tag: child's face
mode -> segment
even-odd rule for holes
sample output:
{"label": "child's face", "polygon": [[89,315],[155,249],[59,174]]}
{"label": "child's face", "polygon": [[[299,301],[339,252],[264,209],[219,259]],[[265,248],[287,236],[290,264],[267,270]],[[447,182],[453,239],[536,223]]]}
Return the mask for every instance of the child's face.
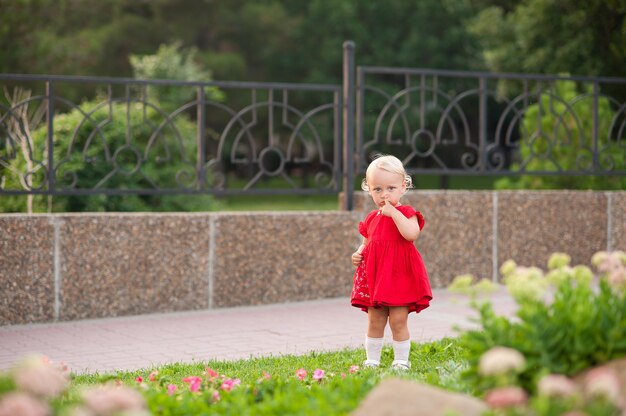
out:
{"label": "child's face", "polygon": [[405,193],[406,189],[403,175],[386,171],[381,169],[375,169],[367,180],[368,192],[373,199],[374,202],[379,208],[384,206],[387,199],[395,207],[398,203],[401,196]]}

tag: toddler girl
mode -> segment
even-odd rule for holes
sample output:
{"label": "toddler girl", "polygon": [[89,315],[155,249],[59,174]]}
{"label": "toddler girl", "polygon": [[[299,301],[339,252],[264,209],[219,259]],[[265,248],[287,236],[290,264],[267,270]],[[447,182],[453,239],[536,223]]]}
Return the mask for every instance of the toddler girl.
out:
{"label": "toddler girl", "polygon": [[392,332],[394,356],[392,368],[403,370],[409,369],[410,336],[407,325],[409,312],[418,312],[429,306],[432,294],[426,270],[420,254],[415,247],[414,243],[424,225],[422,214],[409,206],[402,205],[399,200],[412,185],[411,177],[407,174],[401,161],[393,156],[379,156],[368,167],[361,188],[369,193],[378,208],[368,214],[364,221],[359,223],[359,231],[363,238],[362,243],[352,257],[352,264],[357,267],[351,299],[351,304],[367,312],[368,316],[368,324],[365,347],[367,357],[363,367],[375,367],[379,366],[385,327],[388,321]]}

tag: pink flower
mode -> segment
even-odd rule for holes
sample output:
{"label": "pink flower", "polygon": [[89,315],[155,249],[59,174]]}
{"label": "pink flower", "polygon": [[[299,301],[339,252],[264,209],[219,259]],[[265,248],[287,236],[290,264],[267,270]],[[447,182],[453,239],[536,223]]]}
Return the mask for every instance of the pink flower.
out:
{"label": "pink flower", "polygon": [[64,372],[69,372],[70,370],[68,364],[62,361],[59,364],[59,369]]}
{"label": "pink flower", "polygon": [[344,372],[340,373],[341,378],[346,378],[346,373],[342,373]]}
{"label": "pink flower", "polygon": [[297,373],[295,373],[299,380],[303,380],[306,378],[307,374],[306,370],[302,368],[299,369],[295,372]]}
{"label": "pink flower", "polygon": [[203,371],[203,375],[206,375],[209,379],[211,381],[218,377],[220,375],[212,369],[207,367],[206,366],[204,373]]}
{"label": "pink flower", "polygon": [[527,394],[522,388],[515,386],[510,386],[493,389],[487,393],[485,400],[490,407],[495,408],[504,408],[523,405],[527,402],[528,398]]}
{"label": "pink flower", "polygon": [[218,391],[214,391],[212,394],[212,397],[215,402],[220,401],[221,398],[219,393]]}
{"label": "pink flower", "polygon": [[264,371],[263,370],[263,374],[262,378],[266,380],[270,380],[271,379],[271,375],[268,373]]}
{"label": "pink flower", "polygon": [[324,370],[319,369],[315,369],[312,378],[315,380],[319,381],[323,379],[325,374]]}
{"label": "pink flower", "polygon": [[54,367],[50,362],[48,358],[43,356],[32,356],[21,361],[14,369],[14,381],[18,389],[40,397],[53,397],[58,395],[64,391],[69,384],[69,379],[68,374],[59,368]]}
{"label": "pink flower", "polygon": [[202,381],[203,380],[199,377],[195,376],[190,376],[192,377],[187,377],[182,380],[184,382],[189,384],[189,390],[193,392],[197,392],[200,388]]}
{"label": "pink flower", "polygon": [[158,371],[154,370],[156,371],[152,371],[149,376],[149,381],[153,382],[156,381],[156,376],[158,375]]}
{"label": "pink flower", "polygon": [[141,376],[137,376],[135,379],[135,380],[137,383],[141,383],[143,382],[143,378]]}
{"label": "pink flower", "polygon": [[10,392],[0,397],[0,416],[46,416],[50,414],[50,409],[38,400],[25,393],[19,392]]}
{"label": "pink flower", "polygon": [[479,364],[479,374],[486,376],[504,374],[511,371],[520,371],[525,365],[525,357],[518,351],[509,347],[496,346],[487,351],[480,357]]}
{"label": "pink flower", "polygon": [[349,369],[348,373],[355,373],[359,371],[360,369],[361,368],[357,365],[352,365]]}
{"label": "pink flower", "polygon": [[176,391],[177,390],[177,386],[173,384],[168,384],[167,387],[167,393],[169,396],[173,395]]}
{"label": "pink flower", "polygon": [[240,379],[228,379],[224,380],[220,388],[225,391],[229,392],[236,386],[240,385]]}
{"label": "pink flower", "polygon": [[108,385],[102,385],[89,388],[83,392],[83,401],[85,405],[90,411],[88,414],[107,415],[122,413],[132,413],[136,411],[144,410],[146,406],[143,398],[139,392],[133,389]]}
{"label": "pink flower", "polygon": [[574,382],[565,376],[556,374],[550,374],[545,376],[539,381],[538,388],[539,394],[550,397],[570,397],[576,394],[576,386]]}

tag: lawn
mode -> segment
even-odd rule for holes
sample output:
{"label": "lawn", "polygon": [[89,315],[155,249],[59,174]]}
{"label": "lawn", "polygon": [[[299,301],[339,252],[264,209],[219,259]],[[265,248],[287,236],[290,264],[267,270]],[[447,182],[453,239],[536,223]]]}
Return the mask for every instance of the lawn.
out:
{"label": "lawn", "polygon": [[[457,339],[444,339],[433,343],[413,344],[410,358],[413,368],[402,374],[389,369],[393,353],[390,346],[384,347],[381,368],[363,370],[359,366],[365,358],[363,349],[347,349],[335,352],[311,353],[305,355],[257,358],[235,361],[210,361],[193,364],[173,364],[162,367],[110,374],[91,374],[74,376],[64,406],[78,401],[79,394],[85,387],[114,383],[141,389],[152,414],[182,415],[186,414],[255,415],[293,414],[310,415],[342,415],[354,410],[365,396],[381,379],[392,376],[421,381],[455,391],[466,391],[468,387],[460,382],[460,372],[464,368],[461,348]],[[201,379],[195,392],[193,384],[194,376]]]}

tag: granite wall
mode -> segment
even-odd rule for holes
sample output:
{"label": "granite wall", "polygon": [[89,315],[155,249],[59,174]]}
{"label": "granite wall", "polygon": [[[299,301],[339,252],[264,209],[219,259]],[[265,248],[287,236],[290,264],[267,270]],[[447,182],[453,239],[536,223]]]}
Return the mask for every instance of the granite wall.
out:
{"label": "granite wall", "polygon": [[[356,225],[374,207],[367,194],[355,194],[356,209],[352,212],[209,213],[193,214],[102,214],[0,215],[0,325],[59,321],[173,311],[194,310],[349,296],[353,270],[349,257],[361,240]],[[425,261],[433,286],[443,287],[461,272],[496,280],[498,265],[512,257],[518,264],[544,266],[549,255],[555,251],[569,252],[575,264],[586,263],[597,250],[626,249],[626,192],[518,191],[414,191],[407,194],[405,202],[413,205],[425,215],[426,225],[416,244]]]}

